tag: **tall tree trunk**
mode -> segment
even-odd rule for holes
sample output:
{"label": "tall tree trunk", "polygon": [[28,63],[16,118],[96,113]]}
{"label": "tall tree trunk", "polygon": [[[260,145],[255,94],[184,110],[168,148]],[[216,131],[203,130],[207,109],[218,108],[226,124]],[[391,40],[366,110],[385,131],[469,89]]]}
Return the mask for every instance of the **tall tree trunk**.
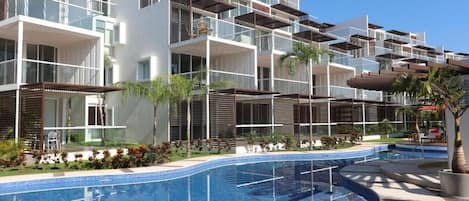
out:
{"label": "tall tree trunk", "polygon": [[186,130],[187,140],[187,157],[190,158],[191,156],[191,130],[190,132],[191,124],[191,102],[189,99],[187,102],[187,126]]}
{"label": "tall tree trunk", "polygon": [[461,133],[460,126],[461,117],[457,115],[453,114],[454,120],[454,129],[455,133],[454,140],[454,146],[452,162],[452,171],[455,173],[468,173],[467,165],[465,157]]}
{"label": "tall tree trunk", "polygon": [[312,97],[311,97],[313,94],[312,71],[312,62],[311,60],[307,66],[306,64],[308,79],[309,95],[308,95],[309,113],[309,148],[312,152],[314,146],[313,143],[313,135],[312,120],[313,116],[312,111],[313,111],[312,106]]}
{"label": "tall tree trunk", "polygon": [[157,120],[158,116],[157,111],[158,105],[154,105],[154,109],[153,107],[154,113],[153,129],[153,145],[157,145],[157,140],[158,142],[157,135],[157,122],[158,122]]}
{"label": "tall tree trunk", "polygon": [[101,125],[101,146],[105,146],[105,132],[104,125],[105,127],[104,117],[104,95],[100,94],[99,101],[99,109]]}

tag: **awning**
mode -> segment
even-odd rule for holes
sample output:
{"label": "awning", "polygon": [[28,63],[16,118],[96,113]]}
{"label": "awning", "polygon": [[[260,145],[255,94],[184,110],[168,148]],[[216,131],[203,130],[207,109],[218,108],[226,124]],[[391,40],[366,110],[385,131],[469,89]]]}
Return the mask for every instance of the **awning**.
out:
{"label": "awning", "polygon": [[180,3],[185,5],[189,5],[192,3],[192,6],[200,9],[215,13],[219,13],[236,8],[223,0],[193,0],[190,2],[191,0],[171,0],[174,2]]}
{"label": "awning", "polygon": [[386,32],[391,33],[397,35],[404,36],[409,35],[409,33],[396,30],[392,29],[394,30],[389,30]]}
{"label": "awning", "polygon": [[320,29],[325,29],[329,27],[323,23],[317,22],[313,20],[309,19],[305,19],[305,20],[300,21],[301,24],[309,26]]}
{"label": "awning", "polygon": [[404,57],[404,56],[392,53],[386,53],[388,54],[376,55],[377,58],[393,59],[402,59],[407,57]]}
{"label": "awning", "polygon": [[420,64],[425,63],[428,61],[426,60],[416,58],[412,58],[410,59],[406,59],[402,60],[404,61],[412,63]]}
{"label": "awning", "polygon": [[333,97],[322,96],[312,95],[311,96],[307,94],[280,94],[282,95],[278,95],[275,97],[284,98],[301,99],[308,99],[310,98],[314,100],[323,99],[328,99]]}
{"label": "awning", "polygon": [[416,48],[429,51],[431,50],[435,50],[435,48],[422,45],[418,45],[413,47]]}
{"label": "awning", "polygon": [[294,37],[297,38],[304,40],[318,42],[323,42],[335,40],[337,39],[333,37],[326,34],[311,30],[306,30],[308,31],[305,31],[297,33],[294,34]]}
{"label": "awning", "polygon": [[373,29],[382,29],[383,27],[379,25],[370,23],[368,24],[368,28]]}
{"label": "awning", "polygon": [[263,95],[267,95],[280,94],[277,92],[267,91],[248,89],[231,88],[229,89],[216,90],[215,92],[220,93],[230,94],[239,95],[250,95],[254,96]]}
{"label": "awning", "polygon": [[356,38],[364,40],[368,40],[368,41],[372,40],[376,39],[375,38],[364,35],[359,34],[355,34],[350,37],[355,38]]}
{"label": "awning", "polygon": [[290,24],[273,18],[273,17],[267,15],[256,11],[250,13],[239,16],[236,17],[237,22],[240,23],[244,24],[248,26],[260,26],[271,29],[275,29],[290,26]]}
{"label": "awning", "polygon": [[308,15],[308,14],[302,11],[295,8],[289,6],[282,3],[278,3],[280,4],[271,5],[273,6],[271,7],[281,11],[288,13],[292,15],[299,16],[297,17]]}
{"label": "awning", "polygon": [[349,42],[343,42],[339,43],[331,44],[330,47],[338,48],[344,50],[353,50],[363,48],[360,46],[356,45]]}
{"label": "awning", "polygon": [[404,41],[393,39],[386,39],[385,42],[387,42],[401,45],[406,44],[407,44],[409,43]]}
{"label": "awning", "polygon": [[58,91],[77,92],[98,93],[104,93],[109,92],[120,91],[124,89],[117,87],[105,86],[83,85],[69,84],[59,83],[47,82],[43,82],[41,83],[29,84],[20,86],[23,89],[32,89],[53,90]]}

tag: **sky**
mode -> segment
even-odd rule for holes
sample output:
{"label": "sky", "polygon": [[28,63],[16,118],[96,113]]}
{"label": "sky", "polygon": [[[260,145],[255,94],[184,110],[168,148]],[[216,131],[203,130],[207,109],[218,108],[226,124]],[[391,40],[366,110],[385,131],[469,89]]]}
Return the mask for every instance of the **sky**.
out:
{"label": "sky", "polygon": [[448,50],[459,52],[469,52],[469,0],[301,0],[301,10],[308,12],[311,15],[317,17],[320,22],[337,23],[349,19],[366,15],[369,15],[369,22],[383,26],[385,30],[394,29],[405,32],[426,32],[427,45],[438,47],[443,46]]}

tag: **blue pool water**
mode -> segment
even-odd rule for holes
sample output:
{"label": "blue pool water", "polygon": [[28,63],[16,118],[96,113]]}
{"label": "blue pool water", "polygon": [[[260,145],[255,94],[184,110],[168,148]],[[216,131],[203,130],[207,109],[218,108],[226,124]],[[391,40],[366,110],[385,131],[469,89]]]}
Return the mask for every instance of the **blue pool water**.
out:
{"label": "blue pool water", "polygon": [[[99,186],[90,184],[79,187],[68,187],[60,190],[60,185],[30,192],[11,193],[5,192],[0,197],[0,201],[122,201],[152,201],[156,200],[169,201],[266,201],[274,200],[285,201],[319,200],[362,201],[367,199],[343,186],[344,182],[338,174],[340,168],[358,161],[363,161],[365,157],[332,160],[322,160],[278,161],[254,163],[235,163],[203,171],[179,178],[172,178],[162,181],[146,181]],[[446,158],[445,152],[441,151],[424,152],[423,154],[415,150],[404,148],[394,148],[387,152],[372,153],[365,155],[367,159],[393,159],[428,158]],[[329,171],[329,167],[338,167]],[[0,185],[0,192],[2,192],[2,185]],[[68,186],[65,181],[63,186]],[[325,158],[332,157],[324,155]],[[330,181],[332,174],[332,184]]]}

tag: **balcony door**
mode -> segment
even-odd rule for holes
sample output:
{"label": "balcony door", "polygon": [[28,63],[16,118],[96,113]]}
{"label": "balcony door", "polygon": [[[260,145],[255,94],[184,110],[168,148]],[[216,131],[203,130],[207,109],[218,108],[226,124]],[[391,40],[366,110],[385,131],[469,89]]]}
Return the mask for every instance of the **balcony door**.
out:
{"label": "balcony door", "polygon": [[54,64],[57,60],[57,52],[56,48],[49,46],[42,45],[28,44],[27,49],[26,58],[29,60],[25,62],[26,72],[26,83],[52,82],[56,82],[57,70],[57,66]]}

